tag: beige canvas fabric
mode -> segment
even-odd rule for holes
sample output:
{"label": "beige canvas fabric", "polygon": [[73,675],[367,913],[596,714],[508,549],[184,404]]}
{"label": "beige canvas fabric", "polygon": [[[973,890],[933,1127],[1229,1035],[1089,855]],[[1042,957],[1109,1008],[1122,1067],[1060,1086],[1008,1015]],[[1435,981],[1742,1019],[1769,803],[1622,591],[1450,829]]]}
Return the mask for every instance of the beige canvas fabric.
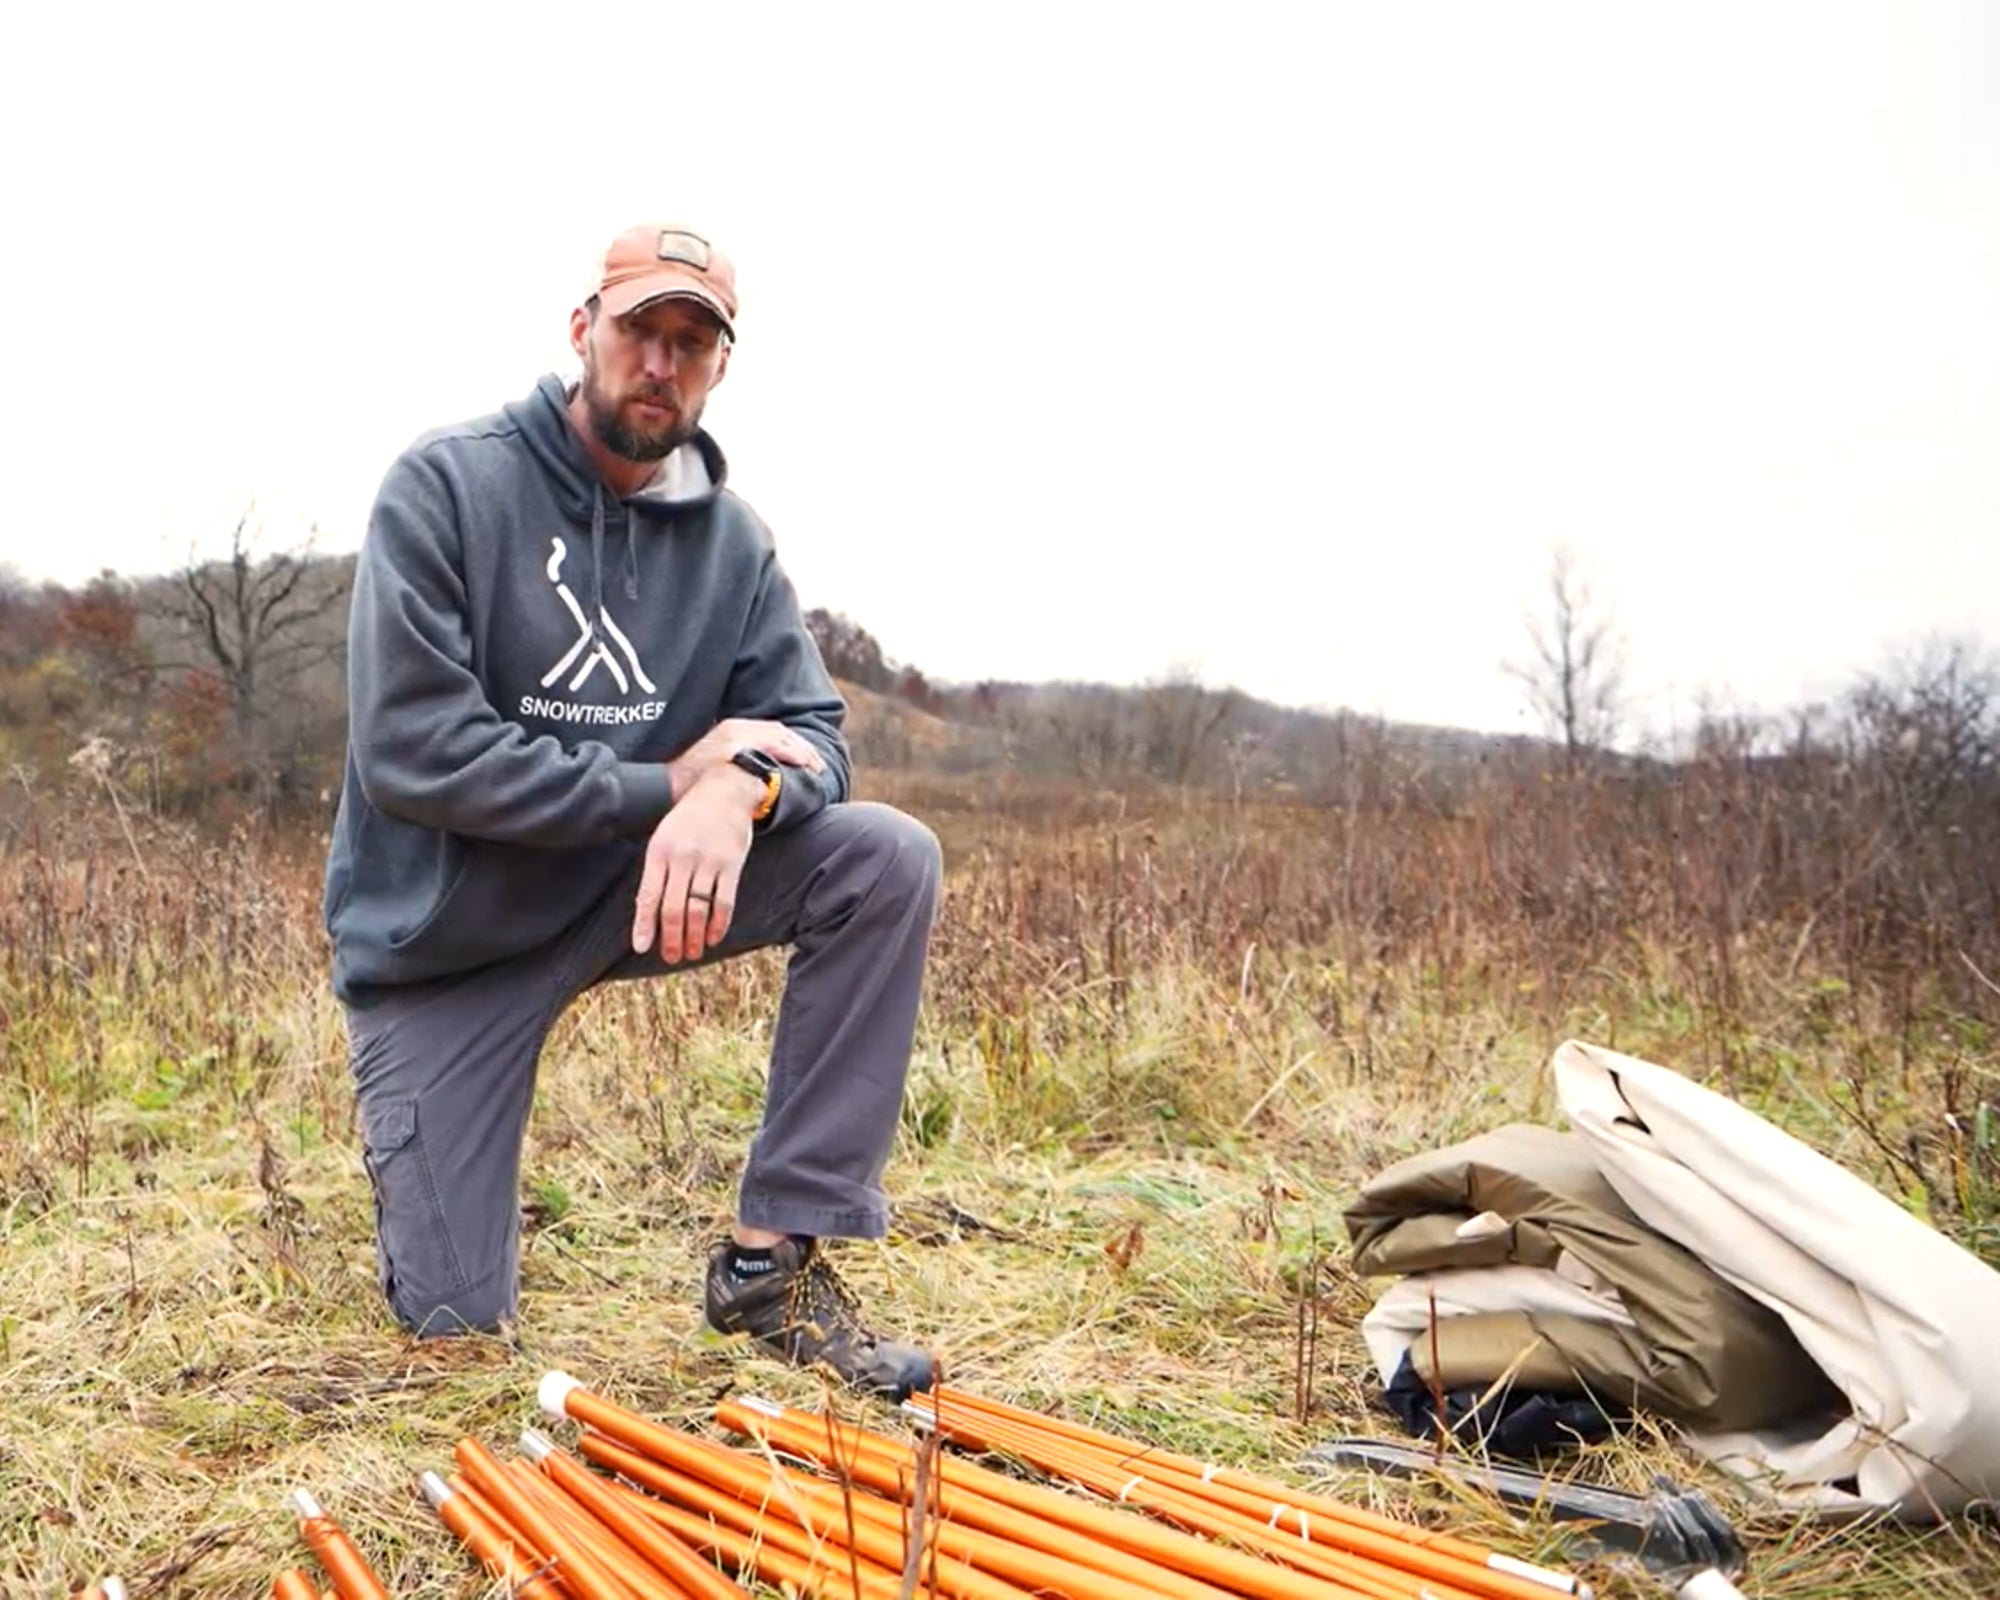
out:
{"label": "beige canvas fabric", "polygon": [[1561,1317],[1582,1322],[1605,1322],[1629,1329],[1635,1325],[1614,1290],[1589,1290],[1551,1268],[1509,1265],[1465,1270],[1416,1273],[1397,1280],[1380,1295],[1361,1323],[1361,1333],[1385,1385],[1392,1381],[1405,1353],[1425,1338],[1434,1319],[1522,1314],[1535,1318]]}
{"label": "beige canvas fabric", "polygon": [[[1368,1182],[1345,1214],[1357,1273],[1428,1276],[1419,1288],[1405,1288],[1376,1322],[1372,1343],[1387,1383],[1406,1350],[1418,1377],[1454,1387],[1506,1380],[1531,1389],[1593,1394],[1620,1407],[1637,1407],[1710,1430],[1760,1427],[1836,1402],[1834,1393],[1778,1317],[1709,1270],[1697,1256],[1641,1222],[1596,1169],[1590,1146],[1571,1133],[1514,1124],[1450,1147],[1399,1161]],[[1431,1330],[1427,1314],[1392,1347],[1385,1320],[1410,1321],[1408,1295],[1439,1289],[1438,1326]],[[1560,1282],[1578,1286],[1576,1298],[1556,1302]]]}
{"label": "beige canvas fabric", "polygon": [[1657,1065],[1576,1041],[1558,1049],[1553,1062],[1560,1104],[1604,1177],[1634,1214],[1776,1313],[1847,1398],[1853,1414],[1830,1427],[1709,1435],[1696,1441],[1716,1460],[1791,1499],[1831,1510],[1890,1509],[1913,1518],[1940,1515],[2000,1494],[2000,1275],[1853,1175],[1734,1102]]}

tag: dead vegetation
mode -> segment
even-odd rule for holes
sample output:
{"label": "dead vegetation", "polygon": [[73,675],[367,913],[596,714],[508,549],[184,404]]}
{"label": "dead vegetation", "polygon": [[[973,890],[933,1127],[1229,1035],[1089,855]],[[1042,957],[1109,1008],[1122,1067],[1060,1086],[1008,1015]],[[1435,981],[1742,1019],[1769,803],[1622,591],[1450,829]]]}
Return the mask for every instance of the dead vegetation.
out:
{"label": "dead vegetation", "polygon": [[[1340,1205],[1366,1175],[1396,1156],[1514,1118],[1549,1118],[1548,1053],[1572,1034],[1664,1061],[1727,1090],[1864,1174],[1990,1260],[2000,1258],[2000,895],[1992,828],[1963,790],[1905,777],[1906,806],[1864,804],[1868,774],[1721,746],[1670,782],[1633,771],[1571,783],[1504,776],[1446,797],[1390,786],[1346,806],[909,777],[875,790],[932,820],[947,844],[949,894],[892,1182],[901,1206],[892,1239],[846,1253],[882,1318],[937,1344],[955,1383],[1284,1477],[1316,1438],[1377,1427],[1356,1325],[1373,1292],[1345,1271]],[[489,1592],[414,1489],[465,1432],[504,1446],[530,1417],[535,1380],[557,1365],[644,1413],[697,1426],[732,1385],[817,1404],[820,1387],[704,1332],[696,1305],[703,1244],[727,1216],[782,970],[775,956],[587,998],[551,1041],[527,1154],[525,1312],[512,1337],[416,1345],[396,1333],[373,1294],[368,1204],[317,912],[320,843],[305,830],[205,836],[123,806],[108,780],[87,803],[16,791],[0,841],[0,1591],[38,1597],[117,1570],[137,1595],[260,1595],[297,1550],[283,1495],[303,1483],[350,1528],[398,1594],[461,1597]],[[1752,1594],[1977,1597],[2000,1589],[2000,1543],[1981,1529],[1814,1528],[1743,1504],[1664,1438],[1631,1437],[1578,1458],[1575,1472],[1641,1489],[1656,1470],[1701,1480],[1747,1527]],[[1435,1518],[1529,1558],[1557,1554],[1558,1534],[1398,1486],[1345,1483],[1342,1492]],[[1608,1595],[1646,1592],[1601,1572]]]}

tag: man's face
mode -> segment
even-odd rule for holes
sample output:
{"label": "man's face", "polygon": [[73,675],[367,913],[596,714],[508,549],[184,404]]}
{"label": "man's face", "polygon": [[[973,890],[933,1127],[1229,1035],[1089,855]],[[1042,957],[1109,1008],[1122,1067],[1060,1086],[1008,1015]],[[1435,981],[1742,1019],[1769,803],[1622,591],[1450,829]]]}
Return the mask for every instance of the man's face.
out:
{"label": "man's face", "polygon": [[579,310],[572,317],[572,343],[583,364],[582,395],[592,430],[609,452],[637,464],[659,461],[695,434],[709,393],[726,370],[729,348],[716,319],[697,302],[678,298],[655,301],[622,318]]}

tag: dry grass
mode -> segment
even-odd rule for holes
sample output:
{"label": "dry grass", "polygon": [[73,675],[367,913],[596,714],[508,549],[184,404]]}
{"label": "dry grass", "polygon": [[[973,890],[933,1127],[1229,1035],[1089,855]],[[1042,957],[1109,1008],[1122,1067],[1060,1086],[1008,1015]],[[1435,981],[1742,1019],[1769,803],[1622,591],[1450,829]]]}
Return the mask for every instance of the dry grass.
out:
{"label": "dry grass", "polygon": [[[891,1185],[901,1204],[892,1239],[844,1253],[882,1320],[934,1342],[955,1382],[1287,1478],[1315,1439],[1379,1428],[1355,1326],[1371,1292],[1344,1272],[1340,1205],[1385,1160],[1510,1119],[1549,1117],[1548,1051],[1573,1032],[1706,1075],[1991,1251],[1990,1151],[1953,1145],[1943,1110],[1994,1099],[2000,1053],[1991,1021],[1906,972],[1828,971],[1795,925],[1743,928],[1722,989],[1708,945],[1665,922],[1561,939],[1477,907],[1462,827],[1401,841],[1418,863],[1399,877],[1354,823],[1277,807],[1085,806],[1058,792],[1021,792],[974,810],[943,788],[904,797],[946,837],[953,880]],[[730,1386],[817,1404],[817,1384],[705,1332],[696,1306],[703,1247],[728,1214],[780,972],[773,957],[587,998],[551,1041],[528,1151],[523,1315],[513,1338],[414,1344],[380,1310],[337,1008],[325,991],[313,850],[242,837],[214,845],[105,812],[41,812],[14,833],[0,876],[0,1591],[41,1596],[116,1570],[141,1594],[259,1595],[298,1552],[282,1496],[303,1483],[348,1524],[397,1594],[465,1597],[490,1592],[414,1491],[464,1433],[504,1447],[531,1418],[535,1380],[555,1365],[647,1413],[697,1426]],[[1663,1469],[1722,1498],[1751,1538],[1751,1595],[1986,1597],[2000,1589],[2000,1540],[1982,1530],[1822,1529],[1747,1506],[1666,1440],[1634,1436],[1579,1457],[1576,1473],[1640,1488]],[[1424,1490],[1346,1481],[1341,1492],[1452,1525],[1524,1556],[1556,1554],[1558,1535]],[[1310,1385],[1301,1380],[1301,1305],[1318,1325]],[[1649,1591],[1600,1571],[1607,1595]]]}

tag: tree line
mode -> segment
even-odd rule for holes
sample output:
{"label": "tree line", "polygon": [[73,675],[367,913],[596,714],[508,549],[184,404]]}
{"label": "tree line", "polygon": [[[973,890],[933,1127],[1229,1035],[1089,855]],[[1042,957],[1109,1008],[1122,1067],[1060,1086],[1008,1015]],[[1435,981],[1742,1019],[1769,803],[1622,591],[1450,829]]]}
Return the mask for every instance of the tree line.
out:
{"label": "tree line", "polygon": [[226,551],[215,559],[190,559],[173,573],[132,580],[108,569],[78,588],[30,583],[0,567],[0,758],[19,785],[111,784],[165,812],[195,812],[225,796],[272,813],[311,804],[338,780],[345,739],[344,673],[346,605],[352,582],[354,558],[321,558],[308,542],[274,545],[253,512],[245,512],[232,530]]}
{"label": "tree line", "polygon": [[[1521,893],[1581,897],[1631,850],[1679,850],[1689,873],[1712,876],[1716,903],[1825,905],[1828,893],[1885,938],[1928,927],[1938,947],[2000,953],[2000,666],[1970,640],[1934,640],[1894,656],[1824,703],[1757,715],[1711,708],[1666,749],[1614,748],[1622,691],[1612,618],[1560,552],[1520,659],[1506,665],[1542,714],[1545,737],[1503,737],[1276,705],[1179,671],[1139,685],[932,681],[846,615],[815,608],[806,619],[830,668],[855,701],[850,730],[860,769],[1008,778],[1110,792],[1135,787],[1487,825],[1497,818],[1545,845]],[[327,816],[344,761],[345,623],[354,559],[271,545],[253,514],[244,516],[220,556],[141,580],[106,572],[76,588],[0,575],[0,829],[36,794],[105,790],[166,815]],[[1551,890],[1550,862],[1568,859],[1581,875]]]}

